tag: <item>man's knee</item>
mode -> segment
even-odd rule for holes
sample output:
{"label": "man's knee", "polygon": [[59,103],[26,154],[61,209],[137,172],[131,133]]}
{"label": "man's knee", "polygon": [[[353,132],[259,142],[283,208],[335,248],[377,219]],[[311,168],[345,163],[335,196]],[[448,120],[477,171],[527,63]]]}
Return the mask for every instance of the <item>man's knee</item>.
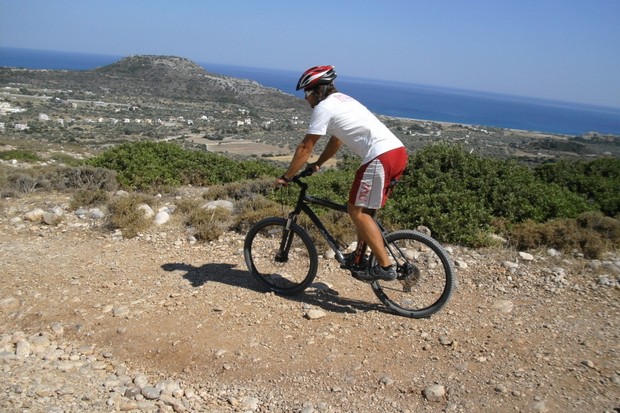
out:
{"label": "man's knee", "polygon": [[374,216],[377,210],[349,204],[348,207],[348,213],[352,218],[353,219],[358,219],[364,215]]}

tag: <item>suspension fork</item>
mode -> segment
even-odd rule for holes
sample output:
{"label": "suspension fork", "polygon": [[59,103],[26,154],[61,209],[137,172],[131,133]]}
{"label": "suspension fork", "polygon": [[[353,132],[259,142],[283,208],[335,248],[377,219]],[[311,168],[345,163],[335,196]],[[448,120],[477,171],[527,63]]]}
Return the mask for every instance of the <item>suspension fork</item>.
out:
{"label": "suspension fork", "polygon": [[286,224],[284,228],[280,245],[278,252],[276,254],[275,261],[283,263],[288,261],[289,252],[292,244],[294,234],[290,227],[296,222],[299,213],[296,211],[292,211],[294,212],[289,213]]}

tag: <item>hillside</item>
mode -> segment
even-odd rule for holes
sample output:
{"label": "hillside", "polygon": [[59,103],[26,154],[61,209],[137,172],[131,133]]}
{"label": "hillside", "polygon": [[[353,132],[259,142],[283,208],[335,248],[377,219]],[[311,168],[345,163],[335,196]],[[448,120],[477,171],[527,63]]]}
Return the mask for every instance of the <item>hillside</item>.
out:
{"label": "hillside", "polygon": [[[253,81],[228,77],[208,72],[188,59],[169,56],[130,56],[110,65],[87,71],[33,70],[0,67],[1,113],[3,119],[0,138],[67,144],[71,143],[94,149],[122,142],[141,140],[174,140],[185,146],[218,151],[240,156],[280,156],[289,153],[303,131],[303,124],[298,120],[309,116],[309,109],[305,101],[272,88],[266,88]],[[243,143],[255,142],[256,148],[244,148]]]}
{"label": "hillside", "polygon": [[226,103],[248,106],[252,110],[267,111],[289,109],[304,110],[305,106],[303,102],[296,98],[271,88],[263,87],[254,81],[232,78],[207,72],[201,67],[188,59],[171,56],[129,56],[110,65],[86,71],[48,70],[33,70],[0,68],[0,84],[13,83],[35,88],[68,91],[89,91],[96,96],[126,97],[142,100],[152,98],[199,102]]}
{"label": "hillside", "polygon": [[[272,88],[266,88],[253,81],[228,77],[206,71],[188,59],[171,56],[129,56],[110,65],[87,71],[35,70],[0,67],[0,106],[4,128],[1,138],[77,144],[94,148],[133,140],[175,140],[183,145],[227,153],[233,156],[258,156],[282,160],[289,156],[304,132],[310,109],[305,101]],[[613,156],[620,157],[620,137],[593,134],[575,137],[486,127],[482,125],[463,125],[408,119],[381,117],[411,151],[440,140],[457,144],[483,155],[518,159],[528,162],[539,162],[560,158]]]}

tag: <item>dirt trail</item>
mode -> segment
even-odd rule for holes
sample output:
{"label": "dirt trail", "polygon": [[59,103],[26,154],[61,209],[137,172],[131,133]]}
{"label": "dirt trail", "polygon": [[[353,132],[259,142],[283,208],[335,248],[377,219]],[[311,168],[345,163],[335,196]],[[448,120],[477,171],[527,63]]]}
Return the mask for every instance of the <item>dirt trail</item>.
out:
{"label": "dirt trail", "polygon": [[[477,251],[453,247],[454,258],[462,261],[458,272],[459,286],[446,308],[428,320],[407,319],[387,312],[365,284],[355,281],[333,261],[321,260],[317,286],[297,298],[286,298],[263,292],[246,271],[242,251],[243,235],[227,233],[218,242],[190,244],[175,227],[164,227],[138,239],[120,240],[107,230],[88,227],[72,216],[56,227],[14,219],[37,202],[9,200],[0,223],[1,312],[0,333],[54,334],[52,326],[63,326],[62,339],[80,345],[94,345],[96,350],[152,377],[176,379],[199,392],[215,392],[210,400],[197,398],[188,411],[245,411],[232,400],[246,394],[259,400],[249,411],[392,412],[533,412],[614,412],[620,408],[619,318],[618,255],[598,264],[568,255],[553,257],[538,251],[530,262],[522,260],[511,273],[502,263],[519,261],[517,252],[505,250]],[[435,384],[447,393],[432,402],[422,393]],[[326,316],[312,321],[304,317],[309,309],[321,309]],[[8,380],[18,381],[19,371],[11,370]],[[600,281],[606,276],[613,281],[609,286]],[[50,372],[43,368],[39,373],[43,377]]]}

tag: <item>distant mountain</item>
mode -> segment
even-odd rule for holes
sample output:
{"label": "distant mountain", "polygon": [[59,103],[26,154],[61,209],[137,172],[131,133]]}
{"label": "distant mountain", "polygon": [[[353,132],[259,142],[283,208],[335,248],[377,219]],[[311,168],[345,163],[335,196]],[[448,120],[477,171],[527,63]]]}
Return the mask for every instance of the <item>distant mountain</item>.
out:
{"label": "distant mountain", "polygon": [[50,88],[88,90],[97,95],[107,94],[120,96],[170,99],[186,101],[227,103],[239,105],[264,113],[273,110],[292,109],[296,111],[309,111],[307,104],[300,99],[273,88],[264,87],[254,81],[229,77],[208,72],[197,64],[185,58],[170,56],[140,55],[124,58],[110,65],[86,71],[46,70],[31,70],[0,67],[0,83],[21,83]]}

